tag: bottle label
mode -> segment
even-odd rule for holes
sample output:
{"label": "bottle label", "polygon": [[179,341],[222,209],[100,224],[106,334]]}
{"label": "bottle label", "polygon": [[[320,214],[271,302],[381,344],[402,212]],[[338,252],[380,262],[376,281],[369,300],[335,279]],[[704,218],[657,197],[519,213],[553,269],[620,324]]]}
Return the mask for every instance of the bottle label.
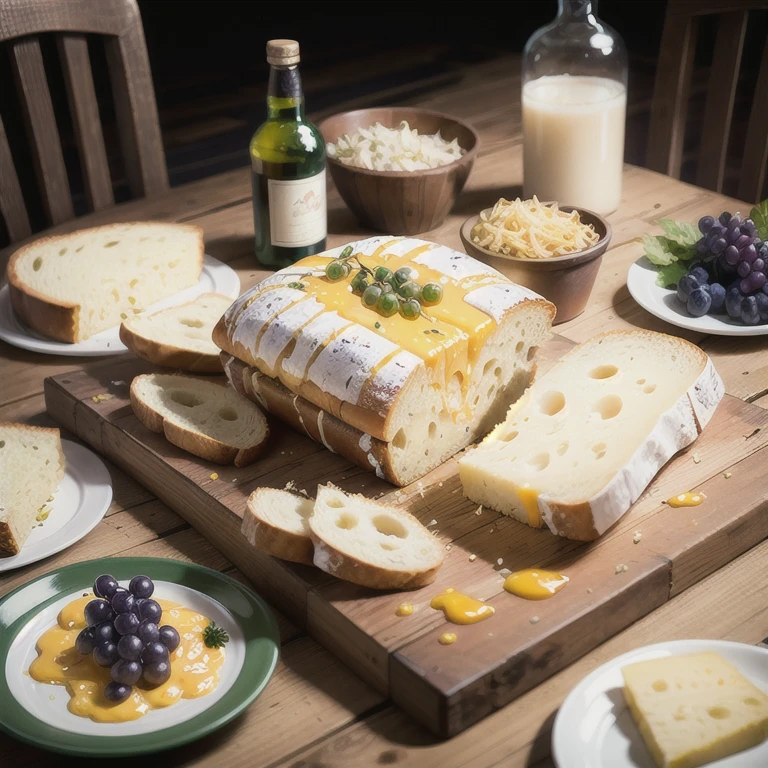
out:
{"label": "bottle label", "polygon": [[309,178],[296,180],[278,180],[268,179],[269,213],[272,245],[280,247],[296,247],[314,244],[326,238],[327,228],[325,168],[321,172]]}

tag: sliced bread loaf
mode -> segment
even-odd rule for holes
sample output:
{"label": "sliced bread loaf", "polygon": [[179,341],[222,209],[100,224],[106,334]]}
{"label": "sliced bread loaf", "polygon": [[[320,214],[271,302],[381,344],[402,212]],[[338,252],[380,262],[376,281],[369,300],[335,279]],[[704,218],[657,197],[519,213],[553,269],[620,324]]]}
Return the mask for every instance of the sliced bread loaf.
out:
{"label": "sliced bread loaf", "polygon": [[433,581],[445,557],[445,552],[442,546],[416,518],[403,510],[376,502],[360,495],[348,495],[332,485],[319,487],[313,513],[308,520],[314,549],[314,564],[324,571],[339,578],[374,589],[414,589],[427,585]]}
{"label": "sliced bread loaf", "polygon": [[208,293],[199,296],[191,302],[149,314],[140,314],[123,321],[120,327],[120,339],[135,355],[154,364],[193,373],[221,373],[223,369],[218,350],[211,337],[213,328],[233,301],[222,294]]}
{"label": "sliced bread loaf", "polygon": [[34,526],[41,509],[54,493],[65,475],[65,460],[62,450],[59,430],[11,423],[0,423],[0,553],[11,555],[19,553]]}
{"label": "sliced bread loaf", "polygon": [[21,248],[13,254],[7,267],[12,308],[26,324],[43,335],[65,342],[74,343],[119,324],[156,302],[197,284],[201,273],[203,261],[203,231],[197,226],[149,222],[112,224],[69,234],[43,238]]}
{"label": "sliced bread loaf", "polygon": [[263,449],[268,436],[268,423],[258,407],[222,383],[179,374],[144,374],[133,379],[130,391],[131,405],[138,419],[151,431],[164,434],[168,441],[188,452],[215,463],[245,466],[255,461]]}
{"label": "sliced bread loaf", "polygon": [[722,382],[707,355],[696,346],[678,338],[648,331],[617,331],[599,335],[573,348],[511,408],[505,420],[458,462],[465,495],[477,503],[487,506],[537,528],[545,524],[556,534],[579,540],[591,540],[602,534],[627,511],[655,475],[676,452],[693,442],[708,422],[724,393]]}
{"label": "sliced bread loaf", "polygon": [[258,488],[249,496],[242,526],[242,533],[252,546],[270,555],[286,560],[311,565],[313,564],[314,549],[310,535],[308,519],[312,514],[315,502],[309,498],[284,490],[269,488]]}

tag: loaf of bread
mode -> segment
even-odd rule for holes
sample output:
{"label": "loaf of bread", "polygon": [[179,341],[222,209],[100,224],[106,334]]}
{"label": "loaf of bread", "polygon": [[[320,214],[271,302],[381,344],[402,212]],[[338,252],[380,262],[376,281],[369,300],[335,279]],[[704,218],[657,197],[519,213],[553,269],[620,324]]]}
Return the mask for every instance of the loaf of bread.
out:
{"label": "loaf of bread", "polygon": [[218,347],[213,342],[211,337],[213,328],[232,302],[230,298],[221,294],[207,293],[199,296],[191,302],[150,313],[139,314],[123,321],[120,327],[120,339],[135,355],[156,365],[193,373],[223,373]]}
{"label": "loaf of bread", "polygon": [[22,424],[0,423],[0,553],[8,555],[18,554],[33,528],[42,508],[55,492],[65,473],[65,461],[58,429],[34,427]]}
{"label": "loaf of bread", "polygon": [[[388,318],[363,305],[347,279],[332,283],[325,277],[324,266],[342,252],[339,248],[305,259],[271,276],[238,298],[216,327],[212,338],[220,348],[250,368],[228,365],[232,384],[275,413],[298,411],[289,420],[330,448],[363,465],[396,484],[406,484],[429,471],[491,429],[529,384],[534,370],[536,349],[549,337],[555,307],[537,295],[509,281],[499,273],[464,254],[425,241],[408,238],[375,237],[352,244],[353,253],[367,267],[411,268],[411,279],[439,284],[444,291],[441,303],[423,308],[426,315],[410,320],[397,314]],[[247,374],[247,383],[235,379]]]}
{"label": "loaf of bread", "polygon": [[76,343],[106,329],[119,326],[121,322],[141,312],[149,306],[196,284],[200,277],[203,261],[203,231],[197,226],[149,222],[138,222],[109,225],[58,236],[45,237],[21,248],[13,254],[8,265],[8,279],[12,306],[17,315],[31,328],[43,335],[63,342]]}
{"label": "loaf of bread", "polygon": [[724,392],[723,383],[707,355],[690,342],[663,334],[640,330],[610,332],[596,336],[571,350],[511,407],[504,422],[497,426],[480,445],[459,460],[460,475],[465,494],[473,501],[539,528],[545,523],[553,533],[577,540],[593,540],[605,532],[629,509],[659,470],[678,452],[696,439],[710,419]]}

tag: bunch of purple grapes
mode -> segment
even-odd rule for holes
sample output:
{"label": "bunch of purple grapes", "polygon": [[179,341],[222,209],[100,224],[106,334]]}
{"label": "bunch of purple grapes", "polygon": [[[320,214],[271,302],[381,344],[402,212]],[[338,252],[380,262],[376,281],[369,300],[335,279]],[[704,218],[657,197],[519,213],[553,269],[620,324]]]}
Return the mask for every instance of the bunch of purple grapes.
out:
{"label": "bunch of purple grapes", "polygon": [[77,636],[75,646],[82,655],[91,654],[95,662],[102,667],[109,667],[112,680],[104,690],[105,699],[116,703],[127,699],[134,685],[141,679],[150,688],[166,683],[171,674],[170,655],[179,645],[180,637],[176,629],[169,625],[160,626],[162,610],[158,602],[150,599],[154,591],[154,584],[147,576],[139,575],[130,580],[128,589],[121,587],[111,575],[103,574],[96,579],[92,590],[96,598],[87,603],[84,613],[87,625]]}
{"label": "bunch of purple grapes", "polygon": [[693,264],[687,275],[680,279],[677,287],[678,297],[686,306],[690,314],[696,317],[709,313],[715,314],[726,312],[729,317],[746,325],[756,325],[768,321],[768,243],[759,241],[755,224],[750,218],[742,219],[740,215],[723,212],[716,221],[711,215],[701,218],[698,224],[702,236],[695,246],[699,260]]}

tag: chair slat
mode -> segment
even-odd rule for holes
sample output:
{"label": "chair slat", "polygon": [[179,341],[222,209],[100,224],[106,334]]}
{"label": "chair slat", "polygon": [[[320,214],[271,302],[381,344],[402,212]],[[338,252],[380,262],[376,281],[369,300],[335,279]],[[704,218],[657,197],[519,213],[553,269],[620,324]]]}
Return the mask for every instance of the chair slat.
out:
{"label": "chair slat", "polygon": [[22,96],[25,117],[31,137],[34,160],[46,214],[51,224],[57,224],[72,218],[74,214],[70,190],[57,127],[38,38],[30,37],[12,42],[14,71],[17,83]]}
{"label": "chair slat", "polygon": [[721,192],[724,178],[729,135],[748,16],[746,10],[722,14],[719,21],[704,117],[702,138],[697,167],[697,185]]}
{"label": "chair slat", "polygon": [[649,168],[676,178],[680,177],[686,122],[686,117],[698,28],[697,19],[689,17],[668,16],[665,22],[659,56],[652,103],[647,155],[647,164]]}
{"label": "chair slat", "polygon": [[0,118],[0,210],[5,222],[11,242],[28,237],[31,233],[31,228],[7,137],[1,117]]}
{"label": "chair slat", "polygon": [[738,193],[740,199],[756,202],[760,200],[768,168],[768,41],[763,51],[761,64],[757,80],[745,144],[745,148]]}
{"label": "chair slat", "polygon": [[88,201],[91,208],[95,211],[114,204],[114,197],[98,107],[91,70],[87,41],[84,35],[64,34],[57,40],[78,147]]}

